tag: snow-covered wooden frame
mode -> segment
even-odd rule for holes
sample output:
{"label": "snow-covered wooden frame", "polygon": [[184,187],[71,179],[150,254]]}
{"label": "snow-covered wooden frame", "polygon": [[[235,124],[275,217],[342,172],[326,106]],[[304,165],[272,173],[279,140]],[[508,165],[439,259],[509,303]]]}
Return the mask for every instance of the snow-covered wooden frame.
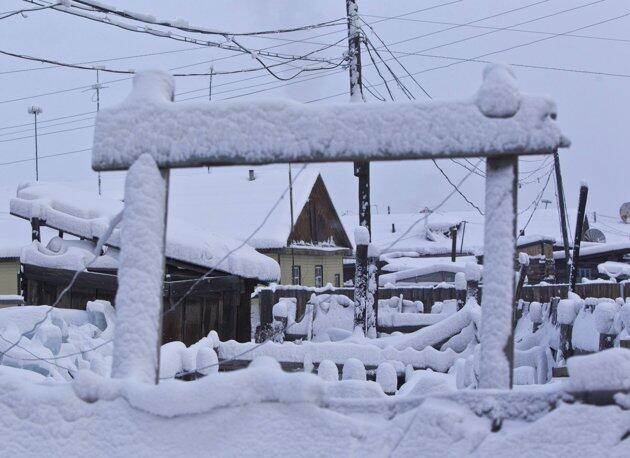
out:
{"label": "snow-covered wooden frame", "polygon": [[98,171],[127,169],[142,153],[149,153],[161,168],[301,162],[370,161],[467,157],[491,157],[515,154],[547,154],[569,143],[555,123],[555,104],[547,98],[520,94],[508,68],[493,65],[486,69],[482,86],[471,100],[397,103],[308,105],[284,100],[193,103],[173,103],[174,83],[169,75],[158,72],[147,72],[136,75],[132,92],[125,102],[115,107],[101,110],[97,116],[93,150],[93,168]]}
{"label": "snow-covered wooden frame", "polygon": [[[515,257],[518,155],[551,154],[570,144],[555,123],[555,104],[547,98],[520,94],[510,69],[493,64],[485,69],[483,84],[472,99],[464,101],[421,103],[343,104],[310,106],[284,101],[174,104],[174,79],[163,72],[148,72],[135,75],[133,91],[121,105],[101,111],[97,117],[93,150],[93,169],[102,171],[128,169],[125,216],[123,220],[121,259],[129,259],[129,269],[120,268],[119,273],[130,272],[129,277],[118,281],[129,290],[154,291],[153,309],[142,313],[151,315],[151,338],[144,338],[140,354],[147,363],[142,379],[146,381],[150,372],[159,372],[160,318],[161,314],[160,287],[164,269],[154,268],[163,264],[163,239],[166,229],[166,203],[168,199],[168,169],[176,167],[239,165],[296,162],[368,161],[470,157],[487,157],[485,213],[484,264],[479,388],[510,388],[512,384],[514,283],[513,265]],[[147,243],[162,250],[162,257],[135,263],[134,251]],[[117,309],[135,309],[134,297],[117,296]],[[121,360],[117,375],[123,377],[134,375]],[[139,208],[150,203],[155,211],[139,211],[136,216],[131,210],[134,205]],[[114,350],[125,345],[125,335],[116,337]],[[141,184],[151,177],[154,185],[152,190]],[[146,236],[137,228],[146,227]]]}

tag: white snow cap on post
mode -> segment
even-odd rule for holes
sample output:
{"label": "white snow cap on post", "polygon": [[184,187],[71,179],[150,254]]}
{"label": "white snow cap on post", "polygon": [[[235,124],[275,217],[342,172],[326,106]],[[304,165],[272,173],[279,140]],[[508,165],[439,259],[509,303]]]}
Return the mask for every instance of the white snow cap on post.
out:
{"label": "white snow cap on post", "polygon": [[466,280],[471,281],[480,281],[482,268],[479,264],[472,262],[467,262],[465,265]]}
{"label": "white snow cap on post", "polygon": [[131,92],[124,103],[143,103],[152,102],[157,103],[174,101],[175,87],[175,83],[174,79],[170,74],[157,70],[148,70],[135,74],[133,81],[133,87]]}
{"label": "white snow cap on post", "polygon": [[370,241],[370,235],[368,230],[367,227],[363,226],[357,226],[354,231],[355,243],[357,245],[369,245]]}
{"label": "white snow cap on post", "polygon": [[120,260],[118,274],[118,288],[116,296],[116,324],[114,334],[114,350],[112,366],[112,378],[131,378],[141,382],[155,383],[159,352],[162,295],[164,274],[164,251],[166,188],[165,182],[153,158],[146,153],[138,158],[128,172],[125,185],[125,203],[120,240]]}
{"label": "white snow cap on post", "polygon": [[356,358],[350,358],[345,361],[343,366],[342,373],[342,380],[357,380],[366,381],[366,372],[363,362]]}
{"label": "white snow cap on post", "polygon": [[496,64],[491,64],[484,68],[483,73],[483,82],[475,97],[476,103],[480,111],[488,117],[495,118],[508,118],[514,116],[518,111],[520,107],[522,97],[517,86],[513,72],[506,65]]}
{"label": "white snow cap on post", "polygon": [[615,315],[619,307],[616,303],[610,302],[601,302],[597,304],[593,313],[597,330],[601,334],[608,334],[612,333],[612,328],[614,321]]}
{"label": "white snow cap on post", "polygon": [[573,324],[578,312],[578,308],[576,302],[571,299],[563,299],[559,301],[557,308],[557,321],[562,324],[566,324],[568,325]]}
{"label": "white snow cap on post", "polygon": [[466,276],[465,273],[461,272],[457,272],[455,275],[454,281],[454,285],[456,290],[466,290],[467,288]]}

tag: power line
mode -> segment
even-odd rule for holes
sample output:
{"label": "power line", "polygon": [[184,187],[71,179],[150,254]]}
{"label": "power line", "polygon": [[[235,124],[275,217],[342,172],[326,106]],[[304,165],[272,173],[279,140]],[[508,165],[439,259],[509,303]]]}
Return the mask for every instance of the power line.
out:
{"label": "power line", "polygon": [[[66,129],[39,134],[40,137],[43,136],[51,135],[66,132],[80,130],[94,127],[94,124],[90,124],[92,125],[78,127],[74,128]],[[33,138],[33,135],[28,135],[30,136],[25,136],[8,139],[0,140],[0,143],[15,141],[20,140]]]}
{"label": "power line", "polygon": [[31,12],[43,10],[55,7],[60,5],[60,3],[57,3],[53,5],[42,6],[33,8],[23,9],[13,11],[4,13],[1,13],[0,20],[5,19],[11,17],[15,15]]}
{"label": "power line", "polygon": [[[432,159],[433,164],[434,164],[443,176],[447,181],[462,198],[477,211],[480,215],[484,216],[483,211],[475,204],[460,190],[459,186],[452,182],[451,180],[441,167],[437,163],[436,159]],[[469,176],[474,172],[471,170],[466,176]]]}
{"label": "power line", "polygon": [[[91,146],[90,148],[86,148],[78,150],[71,151],[53,154],[47,155],[39,156],[39,159],[43,159],[48,158],[63,156],[84,152],[91,151]],[[27,162],[35,161],[35,157],[31,158],[4,162],[0,163],[0,166],[8,165]]]}

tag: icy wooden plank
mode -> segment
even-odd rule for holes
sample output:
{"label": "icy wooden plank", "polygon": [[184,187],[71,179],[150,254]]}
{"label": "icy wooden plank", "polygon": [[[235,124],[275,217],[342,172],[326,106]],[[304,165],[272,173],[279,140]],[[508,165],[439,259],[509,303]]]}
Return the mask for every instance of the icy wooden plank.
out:
{"label": "icy wooden plank", "polygon": [[148,155],[142,155],[128,171],[125,187],[125,204],[121,235],[120,267],[118,273],[119,284],[116,299],[117,323],[115,329],[112,376],[116,378],[131,378],[141,382],[154,383],[156,379],[161,334],[162,288],[164,273],[165,212],[166,208],[166,183],[152,158]]}
{"label": "icy wooden plank", "polygon": [[512,328],[514,293],[515,226],[515,175],[517,160],[516,156],[489,160],[486,171],[484,255],[484,279],[482,305],[480,367],[479,388],[511,388],[511,361],[513,357],[513,341]]}
{"label": "icy wooden plank", "polygon": [[287,162],[318,162],[368,160],[395,160],[449,157],[494,156],[508,154],[546,154],[569,143],[555,123],[555,104],[548,98],[524,95],[518,91],[510,71],[505,67],[493,65],[485,69],[483,83],[476,95],[468,100],[429,102],[309,105],[283,100],[191,103],[173,104],[174,84],[172,77],[162,72],[145,72],[136,75],[131,95],[119,106],[100,111],[97,117],[93,151],[93,169],[98,170],[126,169],[143,153],[151,154],[160,167],[185,167],[209,165],[256,164]]}

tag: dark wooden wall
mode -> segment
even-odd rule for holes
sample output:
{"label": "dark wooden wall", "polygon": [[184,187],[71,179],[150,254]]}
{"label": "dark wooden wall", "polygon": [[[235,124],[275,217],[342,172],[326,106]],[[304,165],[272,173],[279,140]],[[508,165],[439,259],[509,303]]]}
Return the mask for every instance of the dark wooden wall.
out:
{"label": "dark wooden wall", "polygon": [[302,241],[312,243],[325,242],[332,238],[337,246],[351,248],[352,246],[325,186],[323,179],[319,176],[314,185],[308,201],[296,219],[294,227],[289,237],[289,241]]}
{"label": "dark wooden wall", "polygon": [[[244,342],[251,340],[251,307],[250,298],[255,282],[231,275],[204,278],[182,302],[178,303],[197,279],[166,281],[164,285],[164,310],[162,343],[178,340],[190,345],[196,342],[213,330],[217,332],[222,341],[232,339]],[[22,283],[26,303],[30,305],[49,305],[54,303],[58,295],[70,282],[75,272],[61,269],[52,269],[23,264]],[[115,272],[83,272],[78,277],[74,287],[65,295],[57,306],[61,308],[84,309],[88,301],[99,299],[108,300],[115,308],[115,296],[117,288],[117,278]]]}

